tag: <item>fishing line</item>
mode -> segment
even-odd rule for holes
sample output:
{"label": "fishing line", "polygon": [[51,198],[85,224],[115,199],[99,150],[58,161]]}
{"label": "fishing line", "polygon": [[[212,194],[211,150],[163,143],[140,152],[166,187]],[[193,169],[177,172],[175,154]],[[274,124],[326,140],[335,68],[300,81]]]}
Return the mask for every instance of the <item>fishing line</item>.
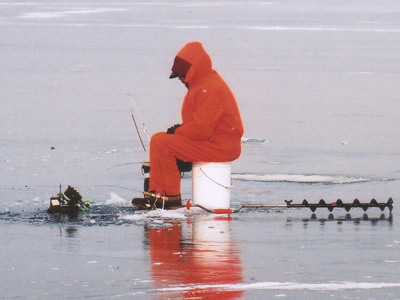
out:
{"label": "fishing line", "polygon": [[113,185],[93,185],[93,187],[104,187],[117,188],[127,190],[138,192],[143,192],[135,189],[134,189],[121,186]]}
{"label": "fishing line", "polygon": [[137,162],[131,162],[120,164],[114,165],[106,169],[107,171],[114,168],[123,166],[127,165],[138,164],[142,164],[147,162],[143,161],[139,161]]}

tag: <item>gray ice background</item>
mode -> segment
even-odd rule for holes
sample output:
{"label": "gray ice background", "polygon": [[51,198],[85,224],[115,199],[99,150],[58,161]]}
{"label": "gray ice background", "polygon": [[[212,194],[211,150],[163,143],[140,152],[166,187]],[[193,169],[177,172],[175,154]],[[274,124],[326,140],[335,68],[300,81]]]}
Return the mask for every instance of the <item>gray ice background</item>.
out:
{"label": "gray ice background", "polygon": [[[400,3],[396,1],[316,1],[312,0],[232,1],[36,1],[0,1],[0,258],[0,299],[72,299],[93,298],[181,299],[189,287],[184,285],[174,292],[157,288],[151,273],[152,264],[144,232],[147,227],[167,227],[178,222],[183,227],[182,240],[186,247],[195,248],[198,243],[222,256],[227,246],[240,258],[242,281],[215,289],[241,289],[243,299],[400,299],[399,279],[400,245],[399,228],[397,224],[400,168]],[[168,79],[174,55],[187,41],[200,40],[212,57],[214,66],[228,82],[237,97],[245,126],[242,157],[233,164],[233,189],[231,201],[233,207],[248,203],[281,204],[286,198],[298,203],[305,198],[311,202],[359,199],[363,201],[395,199],[393,215],[374,209],[368,210],[368,220],[361,210],[351,210],[351,220],[339,209],[331,220],[327,211],[317,211],[317,219],[313,219],[309,210],[267,210],[240,212],[224,223],[229,239],[199,241],[193,229],[198,223],[205,228],[217,228],[218,220],[182,210],[171,214],[135,215],[128,202],[142,190],[140,162],[147,159],[134,129],[131,112],[147,131],[140,134],[146,141],[153,132],[162,131],[180,121],[179,110],[186,89],[176,81]],[[92,212],[77,219],[53,218],[45,213],[50,195],[57,193],[60,184],[74,186],[94,205]],[[191,198],[191,179],[183,177],[182,192],[185,198]]]}

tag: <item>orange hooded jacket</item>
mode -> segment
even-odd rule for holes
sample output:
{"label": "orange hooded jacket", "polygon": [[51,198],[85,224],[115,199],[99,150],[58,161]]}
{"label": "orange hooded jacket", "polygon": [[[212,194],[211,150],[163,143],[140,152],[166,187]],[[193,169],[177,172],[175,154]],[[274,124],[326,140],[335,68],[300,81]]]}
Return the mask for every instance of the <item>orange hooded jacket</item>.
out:
{"label": "orange hooded jacket", "polygon": [[240,154],[240,140],[243,134],[243,126],[238,107],[234,96],[229,87],[217,72],[213,70],[211,60],[200,42],[189,42],[178,53],[172,70],[175,71],[177,63],[181,58],[190,65],[185,76],[185,81],[188,85],[188,91],[184,99],[181,111],[182,124],[174,133],[184,136],[190,140],[197,141],[209,141],[213,143],[226,143],[230,150],[237,154],[237,158]]}
{"label": "orange hooded jacket", "polygon": [[212,68],[211,59],[199,42],[189,42],[177,54],[172,69],[173,73],[170,78],[178,77],[178,74],[185,77],[184,81],[188,86],[188,91],[184,99],[181,110],[182,122],[180,127],[175,130],[175,134],[168,134],[164,132],[160,132],[153,135],[150,142],[150,190],[160,194],[175,195],[180,194],[180,173],[176,164],[176,159],[192,162],[223,162],[232,161],[238,158],[241,152],[241,138],[243,134],[243,126],[238,107],[233,94],[228,86],[218,73]]}

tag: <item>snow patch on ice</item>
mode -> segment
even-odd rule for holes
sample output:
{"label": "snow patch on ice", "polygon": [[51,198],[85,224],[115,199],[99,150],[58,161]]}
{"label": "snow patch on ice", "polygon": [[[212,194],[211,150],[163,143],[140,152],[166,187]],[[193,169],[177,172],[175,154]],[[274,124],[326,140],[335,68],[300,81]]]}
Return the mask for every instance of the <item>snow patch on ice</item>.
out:
{"label": "snow patch on ice", "polygon": [[121,220],[132,221],[139,221],[145,219],[145,216],[142,214],[130,214],[126,215],[121,215],[117,218]]}
{"label": "snow patch on ice", "polygon": [[237,29],[255,31],[289,31],[320,32],[357,32],[380,33],[399,33],[400,29],[394,28],[396,29],[388,28],[367,28],[369,27],[364,28],[360,27],[359,28],[351,27],[306,27],[284,26],[275,26],[251,25],[249,26],[236,26],[235,28]]}
{"label": "snow patch on ice", "polygon": [[26,13],[20,16],[20,18],[25,19],[42,19],[57,18],[69,16],[74,15],[99,14],[97,13],[113,12],[126,11],[126,9],[106,8],[99,8],[97,9],[88,9],[74,10],[47,12],[32,12]]}
{"label": "snow patch on ice", "polygon": [[307,175],[285,174],[232,174],[232,179],[247,181],[275,182],[285,182],[308,183],[318,183],[335,184],[354,183],[365,182],[370,181],[370,179],[362,178],[358,178],[343,176],[336,175],[331,176],[327,175]]}
{"label": "snow patch on ice", "polygon": [[242,137],[241,140],[242,143],[245,144],[261,144],[268,143],[269,141],[269,140],[261,138],[252,138]]}
{"label": "snow patch on ice", "polygon": [[220,7],[227,6],[231,7],[235,5],[238,6],[248,6],[250,2],[250,4],[268,5],[272,5],[273,3],[274,2],[266,1],[259,1],[251,2],[247,1],[229,2],[218,2],[220,1],[211,2],[199,1],[201,2],[187,3],[180,3],[176,5],[179,7],[196,7],[200,8],[205,7]]}
{"label": "snow patch on ice", "polygon": [[97,261],[93,261],[95,260],[91,261],[87,261],[88,264],[95,264],[99,262]]}
{"label": "snow patch on ice", "polygon": [[369,282],[371,283],[358,282],[338,282],[316,283],[281,282],[260,282],[254,283],[247,284],[243,283],[235,284],[219,284],[180,286],[157,289],[157,291],[175,291],[184,291],[196,289],[197,290],[201,289],[238,290],[306,290],[329,291],[336,291],[354,289],[370,289],[393,288],[400,288],[400,283],[377,283]]}

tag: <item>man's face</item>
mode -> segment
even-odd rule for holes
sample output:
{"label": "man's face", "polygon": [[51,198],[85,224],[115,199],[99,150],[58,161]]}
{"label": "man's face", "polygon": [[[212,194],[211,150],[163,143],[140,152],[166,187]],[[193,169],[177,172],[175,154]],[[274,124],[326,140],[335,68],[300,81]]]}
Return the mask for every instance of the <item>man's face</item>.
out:
{"label": "man's face", "polygon": [[184,85],[188,88],[189,86],[187,82],[185,82],[185,76],[180,74],[176,73],[173,71],[170,76],[169,78],[171,79],[176,78],[178,78],[182,83]]}

